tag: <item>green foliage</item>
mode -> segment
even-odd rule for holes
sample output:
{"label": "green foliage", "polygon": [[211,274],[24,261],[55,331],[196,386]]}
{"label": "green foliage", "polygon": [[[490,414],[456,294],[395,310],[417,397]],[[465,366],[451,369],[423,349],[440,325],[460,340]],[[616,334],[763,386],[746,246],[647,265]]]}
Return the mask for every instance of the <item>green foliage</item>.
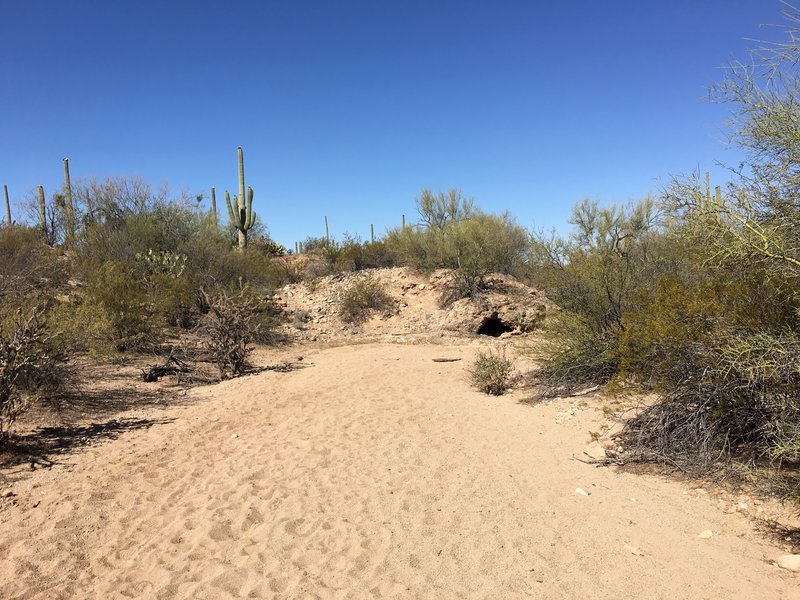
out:
{"label": "green foliage", "polygon": [[564,311],[544,329],[548,341],[540,352],[546,363],[538,372],[545,394],[559,394],[587,384],[605,383],[615,375],[619,368],[619,340],[625,329],[624,316],[637,306],[637,294],[656,285],[663,270],[663,231],[660,225],[660,214],[651,199],[627,206],[600,207],[596,202],[583,201],[574,207],[571,222],[576,228],[568,239],[538,236],[532,252],[531,277]]}
{"label": "green foliage", "polygon": [[66,280],[68,270],[66,260],[60,257],[60,253],[47,246],[42,239],[39,231],[33,228],[13,225],[0,228],[0,296],[14,295],[23,296],[57,288]]}
{"label": "green foliage", "polygon": [[451,288],[443,299],[444,304],[459,298],[472,296],[483,286],[485,277],[492,272],[519,275],[524,274],[530,247],[529,235],[526,230],[515,223],[509,214],[498,216],[484,213],[475,208],[471,199],[464,199],[459,190],[452,190],[446,195],[442,193],[436,195],[424,189],[417,203],[424,226],[410,227],[390,230],[385,241],[386,248],[395,255],[398,263],[426,271],[442,268],[454,270]]}
{"label": "green foliage", "polygon": [[390,310],[393,306],[393,300],[386,291],[386,287],[373,273],[366,273],[356,277],[348,287],[342,292],[339,302],[339,315],[345,322],[355,323],[364,322],[372,311],[383,311]]}
{"label": "green foliage", "polygon": [[473,385],[482,392],[493,395],[501,395],[511,388],[513,381],[514,366],[513,361],[506,356],[505,348],[478,353],[469,373]]}
{"label": "green foliage", "polygon": [[539,392],[540,397],[552,397],[569,394],[588,385],[596,385],[608,383],[619,370],[618,331],[598,327],[590,320],[584,316],[569,312],[563,311],[553,316],[548,316],[544,329],[545,339],[534,349],[533,354],[544,363],[534,373],[541,385]]}

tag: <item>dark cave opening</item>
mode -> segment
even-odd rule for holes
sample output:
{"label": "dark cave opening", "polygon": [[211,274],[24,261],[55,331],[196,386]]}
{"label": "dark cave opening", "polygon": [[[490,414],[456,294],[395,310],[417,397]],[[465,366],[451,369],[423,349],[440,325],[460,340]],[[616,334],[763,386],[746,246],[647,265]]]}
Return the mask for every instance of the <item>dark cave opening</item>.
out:
{"label": "dark cave opening", "polygon": [[480,335],[484,335],[494,337],[499,337],[504,333],[513,331],[513,328],[501,320],[496,313],[483,320],[476,333]]}

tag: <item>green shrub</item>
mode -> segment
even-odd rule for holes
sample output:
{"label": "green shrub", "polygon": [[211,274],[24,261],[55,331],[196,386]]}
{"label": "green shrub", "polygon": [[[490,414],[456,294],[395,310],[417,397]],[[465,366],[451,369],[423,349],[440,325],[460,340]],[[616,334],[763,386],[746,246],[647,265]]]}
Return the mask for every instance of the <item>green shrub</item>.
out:
{"label": "green shrub", "polygon": [[69,271],[68,262],[59,252],[47,246],[40,232],[33,228],[12,225],[0,228],[0,295],[5,296],[10,294],[21,296],[60,286],[66,281]]}
{"label": "green shrub", "polygon": [[513,361],[507,358],[504,347],[503,349],[491,350],[486,353],[480,351],[469,373],[473,385],[482,392],[493,395],[501,395],[513,386],[513,376],[514,368]]}
{"label": "green shrub", "polygon": [[357,323],[365,321],[368,317],[371,311],[390,310],[394,302],[387,292],[384,284],[373,273],[366,273],[356,277],[350,285],[342,292],[339,302],[339,315],[345,322]]}
{"label": "green shrub", "polygon": [[569,394],[582,387],[607,383],[618,371],[618,332],[594,327],[590,321],[580,315],[563,311],[555,315],[549,315],[544,328],[545,338],[533,351],[534,356],[544,363],[533,373],[540,386],[539,397],[553,397]]}

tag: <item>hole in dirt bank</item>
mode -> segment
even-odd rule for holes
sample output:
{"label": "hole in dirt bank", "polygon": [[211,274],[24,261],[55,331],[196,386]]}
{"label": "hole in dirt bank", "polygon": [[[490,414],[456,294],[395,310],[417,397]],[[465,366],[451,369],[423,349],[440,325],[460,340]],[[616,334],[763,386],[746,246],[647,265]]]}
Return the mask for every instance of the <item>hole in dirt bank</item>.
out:
{"label": "hole in dirt bank", "polygon": [[476,332],[479,335],[484,335],[494,337],[499,337],[504,333],[513,331],[513,327],[502,321],[495,312],[489,317],[485,318],[479,327]]}

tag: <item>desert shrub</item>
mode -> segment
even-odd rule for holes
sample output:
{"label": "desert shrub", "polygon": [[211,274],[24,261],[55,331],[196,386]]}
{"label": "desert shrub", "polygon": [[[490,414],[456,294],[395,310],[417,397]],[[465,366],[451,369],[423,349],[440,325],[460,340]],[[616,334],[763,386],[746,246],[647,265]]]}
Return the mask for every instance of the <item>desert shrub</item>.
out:
{"label": "desert shrub", "polygon": [[315,251],[323,248],[329,244],[329,242],[325,237],[320,237],[308,236],[300,245],[302,253],[307,253]]}
{"label": "desert shrub", "polygon": [[60,382],[57,365],[58,359],[43,319],[44,307],[38,306],[28,310],[17,309],[13,315],[4,314],[0,328],[0,447],[8,441],[11,426],[30,406],[38,393],[56,388]]}
{"label": "desert shrub", "polygon": [[482,392],[493,395],[501,395],[512,387],[514,367],[512,360],[506,357],[505,348],[483,352],[479,352],[469,373],[473,385]]}
{"label": "desert shrub", "polygon": [[545,339],[535,348],[534,356],[544,362],[532,374],[540,383],[539,397],[553,397],[569,394],[578,389],[590,385],[601,385],[609,382],[618,371],[619,364],[617,332],[594,326],[589,320],[578,314],[562,311],[556,315],[548,317],[544,327]]}
{"label": "desert shrub", "polygon": [[340,270],[356,271],[373,268],[381,268],[395,266],[395,256],[387,247],[385,243],[379,240],[372,242],[362,242],[358,236],[351,236],[345,232],[341,245]]}
{"label": "desert shrub", "polygon": [[377,310],[388,310],[394,305],[391,296],[387,293],[385,285],[372,273],[367,273],[356,277],[352,282],[342,293],[339,300],[339,315],[346,322],[356,323],[365,321],[371,312]]}
{"label": "desert shrub", "polygon": [[101,265],[88,281],[83,291],[85,303],[99,313],[109,327],[103,337],[119,351],[148,349],[159,340],[159,336],[152,319],[153,313],[146,289],[138,278],[133,265],[116,261],[107,261]]}
{"label": "desert shrub", "polygon": [[440,301],[444,306],[458,299],[473,296],[484,286],[486,276],[493,272],[518,276],[525,272],[530,248],[530,239],[527,231],[515,223],[510,214],[496,215],[487,214],[474,207],[472,199],[464,198],[459,190],[451,190],[446,194],[434,194],[429,190],[424,190],[416,202],[423,224],[389,231],[384,245],[394,256],[397,263],[425,271],[443,268],[453,270],[450,284],[445,290]]}
{"label": "desert shrub", "polygon": [[631,460],[653,460],[670,464],[692,473],[703,473],[735,458],[752,463],[766,459],[784,466],[798,465],[800,461],[800,338],[793,334],[777,337],[762,333],[729,332],[719,337],[715,345],[697,345],[684,351],[695,355],[685,362],[695,365],[656,402],[627,423],[623,435]]}
{"label": "desert shrub", "polygon": [[69,271],[67,261],[45,243],[40,232],[33,228],[12,225],[0,228],[0,297],[12,294],[19,296],[59,286],[66,280]]}
{"label": "desert shrub", "polygon": [[207,314],[203,316],[200,322],[199,331],[219,370],[221,378],[233,377],[243,374],[250,367],[247,358],[252,351],[251,343],[256,339],[262,326],[260,319],[264,310],[264,302],[247,289],[241,289],[237,294],[230,294],[221,287],[209,293],[201,291],[209,310]]}
{"label": "desert shrub", "polygon": [[539,236],[532,250],[532,280],[564,310],[544,330],[546,340],[543,349],[535,350],[546,363],[536,372],[544,394],[557,394],[570,391],[576,387],[607,382],[619,371],[619,340],[625,330],[624,317],[638,306],[638,294],[643,290],[654,289],[663,269],[656,250],[665,234],[660,225],[660,214],[652,200],[648,199],[634,205],[601,207],[595,202],[583,201],[574,207],[571,222],[575,227],[569,239]]}

